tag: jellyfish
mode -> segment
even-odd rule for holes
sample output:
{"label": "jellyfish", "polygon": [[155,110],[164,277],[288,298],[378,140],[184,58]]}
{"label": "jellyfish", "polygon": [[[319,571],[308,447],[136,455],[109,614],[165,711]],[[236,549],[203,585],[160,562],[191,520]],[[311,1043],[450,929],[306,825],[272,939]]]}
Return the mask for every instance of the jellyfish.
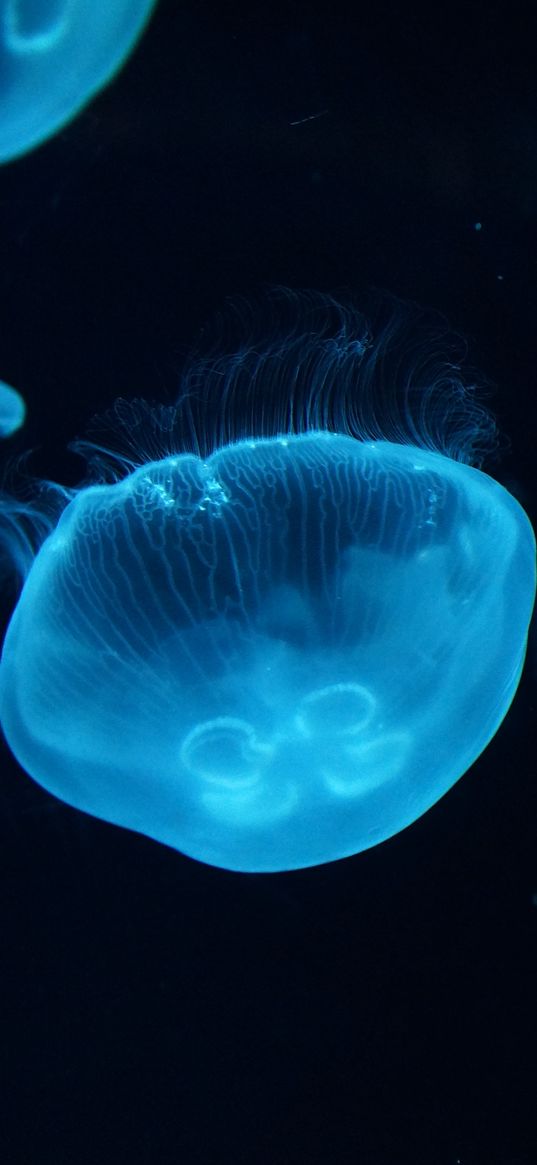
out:
{"label": "jellyfish", "polygon": [[391,837],[419,818],[467,771],[495,734],[511,703],[521,675],[535,587],[535,545],[530,522],[516,499],[477,465],[498,445],[494,421],[458,362],[446,336],[413,309],[389,300],[367,325],[354,305],[317,292],[271,291],[255,308],[237,300],[215,332],[217,346],[192,353],[173,407],[119,400],[106,421],[108,435],[84,442],[92,474],[64,503],[32,561],[5,638],[0,671],[0,713],[4,735],[21,766],[47,790],[81,810],[148,836],[206,863],[242,872],[272,872],[314,866],[359,853]]}
{"label": "jellyfish", "polygon": [[0,381],[0,437],[9,437],[23,425],[25,417],[26,411],[24,400],[18,392],[3,381]]}
{"label": "jellyfish", "polygon": [[7,162],[25,153],[49,138],[75,116],[81,109],[118,71],[139,38],[156,0],[0,0],[0,162]]}

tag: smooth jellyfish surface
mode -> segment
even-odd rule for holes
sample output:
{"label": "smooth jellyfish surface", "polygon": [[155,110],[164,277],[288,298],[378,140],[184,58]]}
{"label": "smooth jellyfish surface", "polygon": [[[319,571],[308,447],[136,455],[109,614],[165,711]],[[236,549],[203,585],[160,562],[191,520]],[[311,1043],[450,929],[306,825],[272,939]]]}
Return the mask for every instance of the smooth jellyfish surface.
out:
{"label": "smooth jellyfish surface", "polygon": [[316,431],[229,444],[207,457],[177,454],[141,466],[119,483],[91,486],[72,499],[33,563],[6,637],[0,676],[2,725],[13,754],[33,777],[60,798],[97,816],[130,827],[208,863],[241,871],[274,871],[309,866],[356,853],[393,835],[424,813],[468,769],[498,728],[513,698],[522,668],[535,584],[535,546],[530,523],[515,498],[483,472],[425,448]]}
{"label": "smooth jellyfish surface", "polygon": [[11,435],[23,425],[26,413],[26,408],[22,397],[16,390],[8,385],[4,382],[0,381],[0,437],[7,437]]}
{"label": "smooth jellyfish surface", "polygon": [[134,46],[154,6],[155,0],[0,0],[0,162],[5,162],[25,153],[51,136],[77,114],[96,92],[112,78]]}

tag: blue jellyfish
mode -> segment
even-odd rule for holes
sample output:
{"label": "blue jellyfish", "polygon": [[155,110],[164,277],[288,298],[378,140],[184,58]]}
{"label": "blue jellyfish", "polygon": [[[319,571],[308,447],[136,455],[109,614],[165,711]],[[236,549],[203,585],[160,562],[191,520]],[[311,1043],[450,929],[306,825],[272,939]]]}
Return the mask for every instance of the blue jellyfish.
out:
{"label": "blue jellyfish", "polygon": [[7,437],[11,435],[23,425],[26,412],[25,404],[20,394],[13,388],[8,385],[4,382],[0,380],[0,437]]}
{"label": "blue jellyfish", "polygon": [[310,866],[357,853],[404,829],[436,802],[472,764],[495,734],[511,703],[521,675],[535,586],[535,545],[531,525],[516,499],[476,465],[496,443],[494,423],[441,337],[442,356],[431,327],[397,304],[381,308],[368,328],[353,306],[312,292],[270,294],[259,316],[240,301],[232,310],[244,339],[192,358],[184,373],[179,401],[172,409],[119,401],[114,411],[115,447],[93,440],[93,479],[72,496],[33,560],[7,633],[0,670],[0,709],[4,734],[21,765],[47,789],[73,806],[154,838],[207,863],[240,871],[278,871]]}
{"label": "blue jellyfish", "polygon": [[5,162],[22,155],[50,137],[76,115],[80,110],[117,72],[139,37],[156,0],[0,0],[0,161]]}

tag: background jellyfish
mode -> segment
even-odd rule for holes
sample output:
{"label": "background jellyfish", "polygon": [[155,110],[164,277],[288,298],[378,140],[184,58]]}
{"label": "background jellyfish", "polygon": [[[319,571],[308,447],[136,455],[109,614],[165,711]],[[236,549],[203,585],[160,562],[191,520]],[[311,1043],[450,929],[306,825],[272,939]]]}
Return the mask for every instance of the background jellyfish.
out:
{"label": "background jellyfish", "polygon": [[0,0],[0,161],[8,161],[28,151],[48,138],[69,121],[119,69],[141,33],[156,0],[5,0]]}
{"label": "background jellyfish", "polygon": [[26,411],[24,400],[18,392],[4,382],[0,380],[0,437],[8,437],[21,427],[24,422]]}
{"label": "background jellyfish", "polygon": [[239,328],[228,349],[193,357],[184,374],[180,401],[171,409],[118,402],[113,416],[120,431],[115,458],[102,442],[87,450],[101,479],[73,495],[34,559],[6,636],[0,672],[2,726],[16,758],[39,783],[74,806],[146,834],[208,863],[243,871],[272,871],[309,866],[356,853],[394,835],[426,811],[466,771],[495,733],[512,700],[521,674],[535,587],[535,545],[529,521],[512,495],[474,466],[495,444],[494,422],[464,382],[444,335],[441,346],[413,309],[389,302],[368,328],[356,310],[327,296],[278,292],[257,315],[239,300],[231,316]]}

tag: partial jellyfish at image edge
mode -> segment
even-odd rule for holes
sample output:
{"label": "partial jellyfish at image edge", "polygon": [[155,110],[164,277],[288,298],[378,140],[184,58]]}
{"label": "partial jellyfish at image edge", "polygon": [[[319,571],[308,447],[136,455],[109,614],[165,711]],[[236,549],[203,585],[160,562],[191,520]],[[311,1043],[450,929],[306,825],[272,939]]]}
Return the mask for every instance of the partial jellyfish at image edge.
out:
{"label": "partial jellyfish at image edge", "polygon": [[74,118],[80,111],[117,73],[140,37],[157,0],[39,0],[29,4],[14,0],[0,0],[0,163],[13,161],[47,140]]}
{"label": "partial jellyfish at image edge", "polygon": [[5,438],[10,436],[18,430],[24,424],[26,413],[26,408],[25,403],[20,393],[3,381],[0,381],[0,438]]}

